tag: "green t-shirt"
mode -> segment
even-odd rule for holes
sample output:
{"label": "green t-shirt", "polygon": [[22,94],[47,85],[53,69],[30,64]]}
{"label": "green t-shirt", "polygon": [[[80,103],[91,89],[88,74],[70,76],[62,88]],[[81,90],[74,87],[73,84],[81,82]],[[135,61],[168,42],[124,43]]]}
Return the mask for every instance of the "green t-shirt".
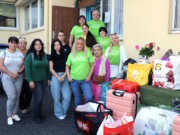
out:
{"label": "green t-shirt", "polygon": [[111,65],[119,65],[120,63],[120,47],[118,46],[113,46],[111,51],[112,52],[108,53],[108,57]]}
{"label": "green t-shirt", "polygon": [[73,35],[75,39],[80,38],[78,37],[83,36],[83,31],[81,26],[75,25],[72,29],[70,33],[70,35]]}
{"label": "green t-shirt", "polygon": [[74,58],[72,53],[70,53],[66,62],[66,65],[69,66],[70,66],[70,74],[72,78],[72,79],[77,80],[85,80],[88,75],[90,71],[90,63],[94,62],[94,59],[89,51],[88,50],[87,55],[85,58],[84,53],[85,52],[76,52],[76,54]]}
{"label": "green t-shirt", "polygon": [[96,39],[99,44],[101,44],[103,50],[103,54],[104,54],[107,47],[109,47],[111,42],[109,37],[99,37]]}
{"label": "green t-shirt", "polygon": [[88,22],[89,30],[94,36],[95,38],[99,37],[99,28],[101,27],[105,27],[104,22],[100,20],[96,21],[94,20],[92,20]]}

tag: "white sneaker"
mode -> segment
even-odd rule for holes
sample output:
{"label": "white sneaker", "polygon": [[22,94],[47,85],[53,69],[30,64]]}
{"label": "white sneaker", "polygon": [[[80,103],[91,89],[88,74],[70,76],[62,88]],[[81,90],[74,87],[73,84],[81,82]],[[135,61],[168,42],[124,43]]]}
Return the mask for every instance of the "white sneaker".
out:
{"label": "white sneaker", "polygon": [[12,117],[8,117],[7,122],[8,125],[13,125],[13,121]]}
{"label": "white sneaker", "polygon": [[64,116],[60,116],[59,118],[58,116],[58,119],[63,120],[66,118]]}
{"label": "white sneaker", "polygon": [[12,118],[13,119],[16,121],[20,121],[21,120],[19,116],[17,115],[13,115]]}

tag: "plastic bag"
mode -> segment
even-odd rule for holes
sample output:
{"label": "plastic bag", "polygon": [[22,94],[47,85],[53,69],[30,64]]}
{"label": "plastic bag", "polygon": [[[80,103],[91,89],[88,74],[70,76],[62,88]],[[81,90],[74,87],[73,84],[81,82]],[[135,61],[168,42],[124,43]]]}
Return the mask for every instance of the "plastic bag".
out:
{"label": "plastic bag", "polygon": [[149,135],[167,135],[171,134],[172,128],[173,120],[177,115],[178,117],[178,113],[177,113],[163,109],[158,108],[154,107],[143,107],[138,113],[135,120],[134,127],[134,135],[140,135],[138,134]]}
{"label": "plastic bag", "polygon": [[129,81],[136,82],[140,85],[147,85],[148,83],[148,77],[152,67],[152,64],[128,64],[127,76],[127,80]]}
{"label": "plastic bag", "polygon": [[112,89],[121,90],[131,93],[135,93],[135,92],[139,91],[140,87],[138,83],[134,82],[132,82],[125,80],[118,79],[114,79],[111,83],[111,85]]}
{"label": "plastic bag", "polygon": [[133,133],[133,117],[131,116],[123,116],[121,117],[117,120],[113,122],[107,123],[109,122],[105,123],[104,124],[104,135],[132,135]]}
{"label": "plastic bag", "polygon": [[94,103],[90,102],[84,105],[78,105],[75,111],[74,110],[75,123],[76,127],[83,133],[87,135],[92,135],[96,134],[98,129],[100,125],[104,119],[104,118],[110,114],[112,115],[112,110],[105,108],[105,106],[104,105],[99,103]]}
{"label": "plastic bag", "polygon": [[158,60],[158,59],[154,61],[153,79],[153,86],[165,88],[171,88],[169,89],[179,90],[180,88],[180,57],[178,60],[178,57],[172,56],[170,56],[170,61],[166,61]]}

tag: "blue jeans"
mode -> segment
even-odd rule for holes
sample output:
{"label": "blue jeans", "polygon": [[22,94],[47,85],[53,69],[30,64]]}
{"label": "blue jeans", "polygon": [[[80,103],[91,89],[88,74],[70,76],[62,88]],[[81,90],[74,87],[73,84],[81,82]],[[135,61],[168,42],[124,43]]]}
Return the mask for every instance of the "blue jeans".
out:
{"label": "blue jeans", "polygon": [[[68,109],[70,104],[71,98],[71,90],[70,90],[68,81],[67,76],[65,77],[64,82],[60,82],[55,76],[52,76],[51,83],[51,91],[54,102],[54,113],[56,117],[60,117],[67,114]],[[59,75],[57,76],[62,76],[64,73],[65,72],[61,72],[57,73]],[[62,96],[62,101],[61,99]]]}
{"label": "blue jeans", "polygon": [[74,80],[70,83],[74,96],[74,103],[75,109],[78,105],[82,104],[81,101],[82,103],[81,98],[81,90],[82,90],[85,100],[86,103],[93,100],[92,95],[92,93],[90,81],[87,82],[83,80],[83,81]]}

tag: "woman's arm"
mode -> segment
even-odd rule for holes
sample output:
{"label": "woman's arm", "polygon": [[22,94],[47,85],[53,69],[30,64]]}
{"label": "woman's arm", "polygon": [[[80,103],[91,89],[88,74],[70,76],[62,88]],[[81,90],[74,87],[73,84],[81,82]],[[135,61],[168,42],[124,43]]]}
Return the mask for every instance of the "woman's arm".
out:
{"label": "woman's arm", "polygon": [[4,65],[4,58],[0,58],[0,71],[7,74],[7,75],[12,76],[14,74],[12,72],[7,69]]}
{"label": "woman's arm", "polygon": [[106,66],[106,82],[108,82],[110,78],[110,63],[108,57],[105,64]]}
{"label": "woman's arm", "polygon": [[49,67],[50,71],[52,74],[53,75],[59,80],[60,77],[58,75],[53,68],[53,62],[51,61],[49,61]]}
{"label": "woman's arm", "polygon": [[69,41],[69,45],[72,49],[72,45],[74,37],[73,35],[70,35]]}
{"label": "woman's arm", "polygon": [[18,72],[22,73],[23,72],[25,68],[24,59],[22,59],[22,64]]}
{"label": "woman's arm", "polygon": [[90,71],[86,79],[84,80],[86,81],[90,81],[92,75],[94,70],[94,63],[93,61],[90,65]]}
{"label": "woman's arm", "polygon": [[72,82],[72,79],[70,75],[70,67],[68,66],[66,66],[66,72],[68,79],[69,82]]}

